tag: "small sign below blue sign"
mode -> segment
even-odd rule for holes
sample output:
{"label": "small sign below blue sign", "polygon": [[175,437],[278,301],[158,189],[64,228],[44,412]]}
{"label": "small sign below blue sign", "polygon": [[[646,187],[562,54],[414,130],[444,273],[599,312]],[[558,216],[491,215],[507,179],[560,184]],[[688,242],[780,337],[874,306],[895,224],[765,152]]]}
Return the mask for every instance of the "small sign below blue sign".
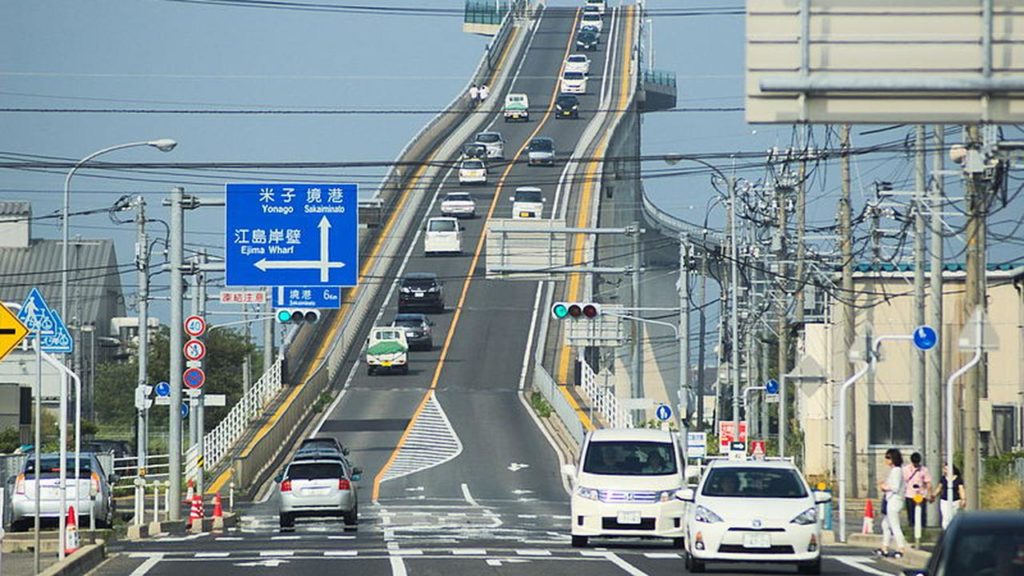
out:
{"label": "small sign below blue sign", "polygon": [[275,289],[274,306],[278,308],[302,308],[325,309],[339,309],[341,304],[341,287],[336,287],[294,286],[288,287],[282,286]]}
{"label": "small sign below blue sign", "polygon": [[187,402],[183,402],[181,405],[180,412],[182,418],[186,418],[189,416],[190,410],[189,404]]}
{"label": "small sign below blue sign", "polygon": [[34,338],[38,336],[41,350],[50,353],[73,353],[73,340],[65,324],[57,311],[50,308],[37,288],[32,288],[16,317],[30,330],[26,338]]}
{"label": "small sign below blue sign", "polygon": [[672,409],[668,405],[664,404],[660,404],[655,411],[655,415],[658,420],[662,422],[668,421],[672,416]]}
{"label": "small sign below blue sign", "polygon": [[228,184],[226,188],[226,227],[225,286],[356,286],[358,273],[358,184]]}

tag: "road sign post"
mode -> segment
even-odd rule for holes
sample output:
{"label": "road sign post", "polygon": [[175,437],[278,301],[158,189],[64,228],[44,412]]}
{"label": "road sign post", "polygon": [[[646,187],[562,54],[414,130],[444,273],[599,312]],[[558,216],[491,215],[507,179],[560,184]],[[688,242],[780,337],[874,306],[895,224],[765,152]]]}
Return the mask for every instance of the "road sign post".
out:
{"label": "road sign post", "polygon": [[227,209],[226,244],[226,286],[353,286],[357,284],[358,266],[358,186],[354,184],[228,184],[226,190]]}

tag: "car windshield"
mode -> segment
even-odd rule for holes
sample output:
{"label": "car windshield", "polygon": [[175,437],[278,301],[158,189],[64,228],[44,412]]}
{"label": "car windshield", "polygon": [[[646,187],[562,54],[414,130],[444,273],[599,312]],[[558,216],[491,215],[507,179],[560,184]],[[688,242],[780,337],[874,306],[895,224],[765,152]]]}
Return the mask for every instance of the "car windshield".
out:
{"label": "car windshield", "polygon": [[1016,576],[1024,574],[1024,522],[1015,527],[1002,527],[998,530],[985,529],[981,530],[959,531],[954,539],[943,552],[943,556],[948,562],[944,572],[949,575],[972,574],[1011,575]]}
{"label": "car windshield", "polygon": [[569,95],[562,95],[558,97],[556,103],[560,106],[572,106],[578,104],[578,100],[575,96]]}
{"label": "car windshield", "polygon": [[804,484],[795,470],[783,468],[747,467],[725,467],[711,470],[706,478],[701,492],[703,496],[718,497],[759,498],[805,498],[808,494]]}
{"label": "car windshield", "polygon": [[591,12],[586,12],[582,18],[584,22],[589,22],[600,21],[601,17],[599,14]]}
{"label": "car windshield", "polygon": [[[44,477],[60,474],[60,457],[49,456],[40,458],[40,468]],[[90,478],[92,471],[91,460],[87,458],[79,458],[79,478]],[[32,475],[35,471],[35,466],[34,457],[30,457],[27,461],[24,469],[25,475]],[[67,458],[68,467],[67,476],[71,478],[74,474],[75,460],[73,456]]]}
{"label": "car windshield", "polygon": [[428,226],[428,231],[435,232],[453,232],[457,231],[458,227],[457,223],[451,220],[431,220]]}
{"label": "car windshield", "polygon": [[325,438],[317,438],[315,439],[308,439],[303,441],[300,447],[300,450],[337,450],[337,444],[333,439]]}
{"label": "car windshield", "polygon": [[344,476],[343,466],[339,463],[328,463],[318,462],[316,463],[298,463],[290,466],[286,478],[293,480],[307,480],[338,479]]}
{"label": "car windshield", "polygon": [[484,169],[484,165],[481,161],[477,160],[467,160],[462,163],[462,169],[469,170],[480,170]]}
{"label": "car windshield", "polygon": [[421,327],[423,323],[423,318],[420,316],[414,316],[398,315],[392,323],[397,326],[410,327]]}
{"label": "car windshield", "polygon": [[477,142],[486,143],[495,143],[500,141],[500,136],[496,133],[479,133],[476,138]]}
{"label": "car windshield", "polygon": [[446,195],[444,201],[449,201],[464,202],[471,201],[471,197],[467,194],[461,193],[452,193]]}
{"label": "car windshield", "polygon": [[402,332],[395,330],[382,330],[376,332],[374,336],[376,340],[400,340]]}
{"label": "car windshield", "polygon": [[623,475],[638,476],[675,474],[678,470],[672,443],[644,441],[601,441],[589,443],[583,466],[584,473],[604,475]]}
{"label": "car windshield", "polygon": [[540,191],[530,190],[516,190],[514,202],[527,202],[538,203],[542,202],[542,196]]}
{"label": "car windshield", "polygon": [[549,139],[536,139],[531,141],[529,146],[529,150],[532,151],[548,152],[553,150],[553,141]]}
{"label": "car windshield", "polygon": [[403,280],[403,286],[415,289],[423,290],[433,288],[436,283],[434,279],[430,278],[410,278]]}
{"label": "car windshield", "polygon": [[580,72],[565,72],[562,78],[569,80],[581,80],[585,78],[584,74]]}
{"label": "car windshield", "polygon": [[568,58],[568,62],[577,63],[586,63],[587,57],[583,55],[573,55]]}

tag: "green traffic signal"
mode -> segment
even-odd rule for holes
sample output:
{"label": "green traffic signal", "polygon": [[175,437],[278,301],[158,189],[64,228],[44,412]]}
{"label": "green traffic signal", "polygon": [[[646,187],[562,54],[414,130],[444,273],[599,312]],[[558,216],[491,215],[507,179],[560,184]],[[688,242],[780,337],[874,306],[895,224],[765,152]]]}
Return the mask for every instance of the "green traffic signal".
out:
{"label": "green traffic signal", "polygon": [[292,311],[287,309],[282,309],[277,311],[277,321],[282,323],[286,323],[290,321],[292,317]]}
{"label": "green traffic signal", "polygon": [[557,303],[552,307],[552,312],[556,319],[562,319],[566,317],[569,312],[568,308],[565,304],[561,303]]}

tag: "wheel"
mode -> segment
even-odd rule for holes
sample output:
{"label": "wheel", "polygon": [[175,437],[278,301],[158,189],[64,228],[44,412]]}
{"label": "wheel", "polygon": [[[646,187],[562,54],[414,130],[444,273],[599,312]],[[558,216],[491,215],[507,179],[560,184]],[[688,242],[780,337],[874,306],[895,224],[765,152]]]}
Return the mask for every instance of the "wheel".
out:
{"label": "wheel", "polygon": [[19,532],[28,530],[29,524],[24,518],[19,520],[12,520],[9,528],[11,532]]}
{"label": "wheel", "polygon": [[368,365],[367,368],[367,375],[369,376],[373,376],[376,372],[376,367],[372,365]]}
{"label": "wheel", "polygon": [[353,530],[357,528],[358,522],[358,507],[356,506],[352,511],[343,515],[345,526],[346,524],[346,530]]}
{"label": "wheel", "polygon": [[582,536],[572,535],[571,540],[571,546],[577,548],[586,547],[588,543],[588,536]]}
{"label": "wheel", "polygon": [[678,538],[672,538],[672,547],[679,549],[685,549],[685,540],[682,536]]}
{"label": "wheel", "polygon": [[290,529],[294,528],[295,523],[295,519],[294,514],[288,513],[281,513],[279,516],[279,524],[281,529]]}
{"label": "wheel", "polygon": [[685,567],[689,572],[694,573],[701,573],[705,572],[706,568],[705,563],[702,561],[697,559],[687,552],[685,555]]}
{"label": "wheel", "polygon": [[443,302],[435,306],[434,311],[436,313],[443,313],[445,310],[445,306]]}
{"label": "wheel", "polygon": [[799,574],[809,574],[816,575],[821,574],[821,559],[820,557],[815,560],[810,562],[798,564],[797,568]]}

